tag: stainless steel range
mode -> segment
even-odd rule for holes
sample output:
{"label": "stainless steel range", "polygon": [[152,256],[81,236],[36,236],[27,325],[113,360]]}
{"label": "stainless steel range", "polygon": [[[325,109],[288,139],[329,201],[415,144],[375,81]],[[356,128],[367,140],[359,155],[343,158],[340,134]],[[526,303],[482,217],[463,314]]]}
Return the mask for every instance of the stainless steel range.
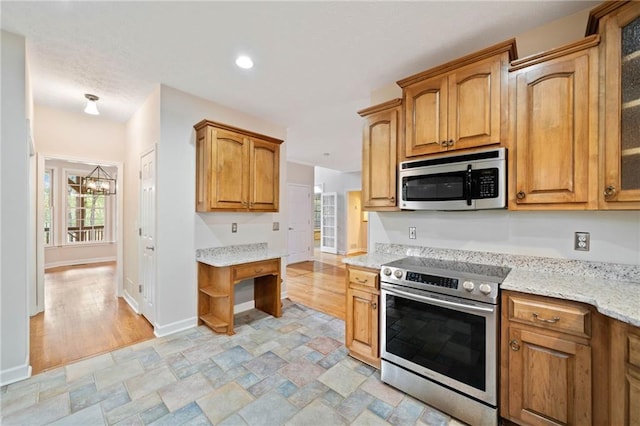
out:
{"label": "stainless steel range", "polygon": [[409,257],[383,265],[381,269],[381,376],[383,381],[459,419],[474,425],[497,425],[497,393],[499,302],[499,285],[509,272],[509,268],[461,262],[437,260],[417,257]]}

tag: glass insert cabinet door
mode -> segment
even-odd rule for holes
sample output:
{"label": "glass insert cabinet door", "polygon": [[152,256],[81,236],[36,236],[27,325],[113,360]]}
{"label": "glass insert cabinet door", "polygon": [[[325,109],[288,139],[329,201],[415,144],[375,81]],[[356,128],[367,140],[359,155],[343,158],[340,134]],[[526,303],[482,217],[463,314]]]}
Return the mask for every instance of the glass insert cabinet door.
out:
{"label": "glass insert cabinet door", "polygon": [[330,253],[337,254],[337,193],[333,192],[326,193],[322,193],[321,200],[321,251]]}
{"label": "glass insert cabinet door", "polygon": [[603,31],[605,43],[605,133],[605,185],[603,192],[605,202],[624,201],[640,201],[640,2],[630,2],[606,19]]}

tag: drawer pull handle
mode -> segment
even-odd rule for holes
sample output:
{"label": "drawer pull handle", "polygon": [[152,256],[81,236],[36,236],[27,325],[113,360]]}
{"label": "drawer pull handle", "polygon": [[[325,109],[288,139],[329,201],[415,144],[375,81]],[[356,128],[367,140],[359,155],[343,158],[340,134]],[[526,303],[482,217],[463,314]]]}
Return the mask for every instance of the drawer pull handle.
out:
{"label": "drawer pull handle", "polygon": [[377,304],[378,303],[374,302],[372,304],[372,309],[375,310],[377,309]]}
{"label": "drawer pull handle", "polygon": [[514,351],[518,351],[520,350],[520,346],[517,340],[516,339],[512,339],[514,340],[511,340],[510,344],[509,344],[511,349]]}
{"label": "drawer pull handle", "polygon": [[357,277],[355,277],[355,280],[358,282],[363,284],[368,282],[368,279],[366,279],[362,280],[361,278]]}
{"label": "drawer pull handle", "polygon": [[254,272],[259,273],[263,271],[263,268],[258,268],[254,270],[256,271]]}
{"label": "drawer pull handle", "polygon": [[560,317],[556,316],[555,316],[551,319],[546,319],[539,316],[540,315],[534,312],[532,315],[533,315],[534,320],[551,324],[555,324],[556,323],[560,320]]}

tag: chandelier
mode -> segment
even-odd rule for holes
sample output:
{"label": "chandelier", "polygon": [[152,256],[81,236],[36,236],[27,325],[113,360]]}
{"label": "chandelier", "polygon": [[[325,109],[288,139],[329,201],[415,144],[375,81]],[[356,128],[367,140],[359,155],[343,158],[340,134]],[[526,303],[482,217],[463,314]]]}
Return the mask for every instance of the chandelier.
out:
{"label": "chandelier", "polygon": [[97,195],[112,195],[116,194],[116,179],[112,178],[101,166],[97,166],[90,174],[83,178],[83,185],[85,193]]}

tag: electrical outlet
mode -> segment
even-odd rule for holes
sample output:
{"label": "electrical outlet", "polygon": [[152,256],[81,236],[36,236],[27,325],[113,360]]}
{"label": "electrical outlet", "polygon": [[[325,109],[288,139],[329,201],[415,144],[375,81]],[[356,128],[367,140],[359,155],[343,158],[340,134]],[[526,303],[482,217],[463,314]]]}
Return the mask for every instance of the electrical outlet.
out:
{"label": "electrical outlet", "polygon": [[232,223],[231,230],[232,233],[236,233],[237,231],[237,223]]}
{"label": "electrical outlet", "polygon": [[279,229],[279,222],[273,222],[273,231],[278,231]]}
{"label": "electrical outlet", "polygon": [[575,232],[574,237],[574,250],[581,251],[590,251],[590,232]]}
{"label": "electrical outlet", "polygon": [[412,239],[416,239],[416,227],[409,227],[409,238]]}

